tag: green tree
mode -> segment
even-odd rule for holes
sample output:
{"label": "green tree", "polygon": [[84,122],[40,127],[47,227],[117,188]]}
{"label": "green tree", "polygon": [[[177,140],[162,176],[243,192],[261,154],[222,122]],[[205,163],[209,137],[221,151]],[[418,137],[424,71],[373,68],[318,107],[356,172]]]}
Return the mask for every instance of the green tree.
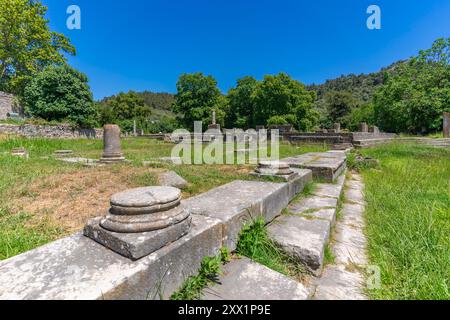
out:
{"label": "green tree", "polygon": [[255,122],[255,104],[253,99],[253,95],[257,87],[258,81],[252,77],[248,76],[238,80],[236,88],[231,89],[228,94],[229,106],[229,112],[226,118],[226,126],[231,127],[236,127],[246,129],[253,128],[257,125]]}
{"label": "green tree", "polygon": [[365,122],[369,125],[376,125],[375,117],[374,108],[373,104],[369,104],[365,104],[360,107],[353,109],[347,116],[342,119],[342,125],[350,131],[357,132],[361,123]]}
{"label": "green tree", "polygon": [[266,124],[268,120],[274,116],[281,116],[294,115],[296,118],[296,128],[302,130],[307,130],[312,129],[317,121],[317,113],[311,108],[316,96],[315,92],[306,90],[305,86],[301,83],[292,79],[284,72],[274,76],[270,75],[266,76],[262,82],[259,82],[252,97],[255,105],[255,124],[259,125]]}
{"label": "green tree", "polygon": [[25,86],[35,74],[41,71],[47,66],[54,64],[63,64],[66,60],[63,53],[75,54],[75,49],[66,37],[61,34],[50,31],[45,15],[47,8],[38,1],[28,0],[0,0],[0,90],[11,92],[21,95]]}
{"label": "green tree", "polygon": [[140,129],[148,130],[150,125],[149,120],[151,113],[151,109],[145,102],[142,96],[132,90],[127,93],[119,93],[118,95],[107,98],[102,101],[97,105],[100,115],[100,121],[101,125],[108,124],[118,124],[125,131],[131,131],[135,120]]}
{"label": "green tree", "polygon": [[173,106],[173,111],[180,115],[179,122],[186,128],[193,128],[194,121],[203,121],[204,126],[207,127],[211,120],[212,111],[215,110],[217,115],[217,123],[224,125],[225,111],[223,110],[227,108],[227,102],[218,89],[216,80],[211,76],[206,76],[201,73],[195,73],[193,74],[185,74],[181,75],[177,83],[177,92]]}
{"label": "green tree", "polygon": [[23,100],[25,101],[26,112],[34,117],[41,118],[50,121],[69,121],[81,126],[88,127],[93,126],[96,116],[96,112],[93,102],[92,94],[88,85],[88,80],[86,76],[80,72],[66,65],[61,66],[49,66],[35,76],[25,88]]}
{"label": "green tree", "polygon": [[420,52],[418,56],[413,58],[407,63],[400,66],[395,75],[387,76],[387,81],[374,95],[375,118],[380,128],[386,131],[397,132],[424,133],[436,131],[442,129],[442,115],[444,111],[450,111],[450,38],[436,40],[431,48]]}
{"label": "green tree", "polygon": [[343,119],[349,115],[353,109],[357,107],[358,103],[353,97],[352,93],[347,91],[340,91],[332,90],[325,95],[325,100],[328,117],[328,119],[331,124],[336,123],[342,123]]}

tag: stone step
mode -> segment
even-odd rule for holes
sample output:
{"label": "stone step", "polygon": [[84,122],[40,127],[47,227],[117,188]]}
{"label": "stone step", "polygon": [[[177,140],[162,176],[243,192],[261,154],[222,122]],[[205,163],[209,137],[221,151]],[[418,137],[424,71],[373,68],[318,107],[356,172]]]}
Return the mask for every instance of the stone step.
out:
{"label": "stone step", "polygon": [[331,229],[335,222],[339,200],[345,180],[345,174],[338,178],[337,184],[318,184],[312,195],[306,198],[295,201],[288,206],[288,214],[279,217],[272,222],[268,227],[269,235],[282,249],[307,268],[309,272],[315,275],[319,275],[323,268],[323,263],[325,250],[330,238]]}
{"label": "stone step", "polygon": [[336,226],[332,235],[333,239],[333,244],[331,248],[335,257],[333,265],[327,265],[321,277],[312,281],[312,285],[316,287],[313,299],[318,300],[366,300],[365,289],[367,285],[365,281],[364,271],[368,264],[368,259],[366,251],[367,242],[364,232],[365,221],[363,216],[365,209],[364,205],[347,202],[347,196],[350,195],[354,197],[355,193],[359,193],[358,198],[362,196],[364,187],[360,176],[354,174],[351,179],[346,182],[346,201],[343,205],[340,218]]}
{"label": "stone step", "polygon": [[216,285],[210,286],[203,291],[203,300],[210,300],[279,300],[305,300],[309,299],[312,293],[304,285],[247,258],[236,259],[227,264],[223,268],[223,274]]}
{"label": "stone step", "polygon": [[270,237],[287,253],[299,262],[306,266],[310,272],[316,275],[320,274],[323,267],[323,263],[325,248],[329,240],[331,227],[331,222],[320,219],[311,219],[295,216],[284,215],[272,223],[268,228]]}
{"label": "stone step", "polygon": [[206,216],[222,220],[224,228],[223,232],[224,238],[224,243],[230,250],[235,250],[239,234],[245,224],[249,224],[258,217],[262,217],[268,222],[279,216],[289,203],[298,193],[302,192],[306,184],[312,180],[312,172],[309,170],[296,170],[298,177],[291,181],[283,183],[279,183],[252,181],[235,181],[195,197],[183,201],[183,204],[194,214]]}
{"label": "stone step", "polygon": [[314,179],[323,179],[327,182],[332,182],[336,180],[345,170],[347,168],[346,163],[346,156],[344,152],[340,153],[332,152],[324,152],[322,153],[311,153],[305,154],[298,156],[286,158],[280,161],[289,164],[292,168],[296,168],[307,169],[312,170]]}

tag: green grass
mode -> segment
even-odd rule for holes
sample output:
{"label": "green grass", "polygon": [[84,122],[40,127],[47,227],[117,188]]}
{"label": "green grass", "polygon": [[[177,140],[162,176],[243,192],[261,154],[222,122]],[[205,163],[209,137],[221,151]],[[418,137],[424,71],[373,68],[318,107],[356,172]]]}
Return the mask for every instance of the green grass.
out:
{"label": "green grass", "polygon": [[336,257],[335,256],[332,250],[330,245],[329,244],[325,247],[324,258],[324,265],[331,265],[335,264]]}
{"label": "green grass", "polygon": [[222,264],[227,263],[231,260],[231,255],[228,249],[223,248],[220,250],[220,254],[214,257],[205,257],[202,262],[199,271],[197,275],[189,277],[184,283],[181,288],[171,296],[170,300],[199,300],[202,298],[202,294],[203,290],[209,285],[213,283],[217,282],[218,278],[222,273],[221,268]]}
{"label": "green grass", "polygon": [[373,299],[450,299],[450,201],[449,197],[450,169],[450,151],[446,150],[413,145],[390,144],[366,150],[362,152],[381,161],[381,170],[362,170],[366,186],[366,199],[368,203],[367,215],[367,234],[369,241],[369,254],[372,264],[380,267],[382,272],[382,288],[369,292]]}
{"label": "green grass", "polygon": [[301,279],[305,272],[301,265],[296,262],[288,255],[284,252],[269,238],[265,222],[263,218],[259,218],[251,225],[245,226],[241,232],[237,246],[237,253],[240,255],[245,256],[273,270],[294,278]]}

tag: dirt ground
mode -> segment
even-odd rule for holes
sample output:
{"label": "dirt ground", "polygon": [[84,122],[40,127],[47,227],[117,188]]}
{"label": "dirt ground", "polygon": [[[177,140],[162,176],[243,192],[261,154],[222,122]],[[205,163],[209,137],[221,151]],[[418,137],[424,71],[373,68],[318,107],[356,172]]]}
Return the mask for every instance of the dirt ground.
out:
{"label": "dirt ground", "polygon": [[121,167],[113,169],[99,167],[55,175],[36,182],[26,187],[26,192],[12,197],[8,206],[12,212],[27,212],[32,214],[31,225],[38,224],[44,221],[49,222],[53,225],[64,228],[65,233],[69,234],[81,230],[88,219],[105,214],[109,207],[109,201],[112,194],[132,188],[151,184],[158,170],[146,168]]}

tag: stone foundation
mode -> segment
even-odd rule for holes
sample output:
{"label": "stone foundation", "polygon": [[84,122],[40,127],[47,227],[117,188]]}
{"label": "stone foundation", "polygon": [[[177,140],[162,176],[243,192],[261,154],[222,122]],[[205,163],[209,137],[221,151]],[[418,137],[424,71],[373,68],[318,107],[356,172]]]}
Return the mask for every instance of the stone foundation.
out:
{"label": "stone foundation", "polygon": [[103,129],[79,129],[73,128],[69,125],[58,125],[54,126],[46,125],[33,125],[29,124],[23,125],[18,125],[0,124],[0,133],[7,134],[13,134],[20,135],[26,137],[32,138],[37,137],[48,138],[52,138],[59,139],[57,138],[68,139],[86,138],[93,139],[103,139]]}

